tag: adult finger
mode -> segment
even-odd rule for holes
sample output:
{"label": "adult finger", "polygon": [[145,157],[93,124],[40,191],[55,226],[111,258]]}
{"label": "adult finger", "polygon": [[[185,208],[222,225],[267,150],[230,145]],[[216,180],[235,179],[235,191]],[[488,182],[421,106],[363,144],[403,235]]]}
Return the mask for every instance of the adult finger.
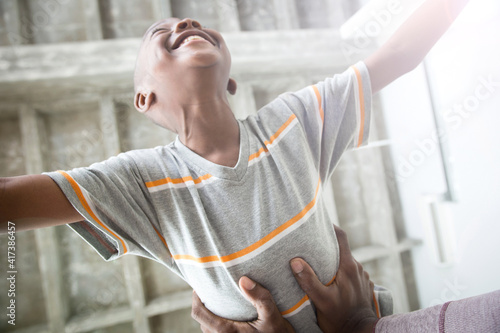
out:
{"label": "adult finger", "polygon": [[280,315],[279,311],[269,291],[261,285],[253,281],[244,275],[239,281],[240,288],[243,292],[247,298],[257,310],[259,320],[267,321],[271,319],[276,316]]}
{"label": "adult finger", "polygon": [[354,259],[351,252],[348,239],[347,234],[345,231],[338,227],[334,225],[334,229],[336,234],[337,241],[339,246],[340,258],[340,262],[342,262],[342,260],[347,261],[353,261]]}
{"label": "adult finger", "polygon": [[293,258],[290,263],[292,271],[297,281],[302,289],[309,297],[315,305],[320,308],[325,305],[329,302],[329,295],[327,292],[327,287],[321,283],[313,270],[303,259],[299,258]]}
{"label": "adult finger", "polygon": [[336,226],[334,226],[335,231],[339,248],[339,269],[337,273],[336,280],[346,278],[350,278],[354,277],[359,278],[360,274],[362,274],[363,268],[354,258],[351,251],[347,235],[345,231]]}
{"label": "adult finger", "polygon": [[192,303],[192,310],[191,315],[193,319],[200,323],[201,328],[202,332],[206,333],[213,332],[217,331],[210,328],[216,328],[218,332],[223,332],[224,330],[230,323],[228,320],[215,315],[204,306],[197,294],[193,290]]}
{"label": "adult finger", "polygon": [[239,281],[240,288],[246,297],[253,305],[256,308],[258,316],[257,320],[248,323],[256,332],[281,333],[290,332],[294,332],[294,330],[288,321],[284,319],[278,309],[270,292],[261,285],[253,281],[247,277],[243,276]]}

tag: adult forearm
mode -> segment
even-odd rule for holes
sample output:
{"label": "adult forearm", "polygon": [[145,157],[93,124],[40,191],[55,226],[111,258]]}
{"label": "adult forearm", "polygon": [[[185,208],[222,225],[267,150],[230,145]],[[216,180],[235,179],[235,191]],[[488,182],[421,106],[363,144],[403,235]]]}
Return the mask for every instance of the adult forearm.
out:
{"label": "adult forearm", "polygon": [[500,321],[500,291],[496,291],[491,293],[455,301],[409,313],[393,315],[380,319],[376,326],[375,333],[395,333],[403,332],[407,333],[436,332],[458,333],[465,332],[496,332]]}

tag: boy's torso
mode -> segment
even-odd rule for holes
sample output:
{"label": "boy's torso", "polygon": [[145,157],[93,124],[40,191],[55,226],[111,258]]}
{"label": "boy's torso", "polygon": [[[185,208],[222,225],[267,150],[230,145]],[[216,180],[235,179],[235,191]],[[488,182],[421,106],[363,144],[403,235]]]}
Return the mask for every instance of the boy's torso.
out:
{"label": "boy's torso", "polygon": [[[169,146],[155,149],[155,158],[147,168],[139,166],[146,173],[145,178],[152,179],[146,185],[157,212],[161,231],[173,257],[173,262],[168,265],[180,274],[197,292],[207,307],[213,312],[221,316],[238,320],[247,320],[256,318],[255,308],[241,295],[238,286],[239,277],[245,275],[261,283],[272,292],[280,310],[297,329],[309,327],[309,333],[315,321],[314,311],[307,303],[300,307],[304,293],[297,284],[289,267],[289,260],[295,257],[302,257],[308,261],[325,285],[333,278],[338,266],[338,248],[333,227],[322,198],[322,185],[316,161],[303,137],[302,127],[293,114],[272,114],[268,118],[252,117],[240,123],[240,160],[235,168],[220,167],[202,159],[177,141]],[[168,179],[161,177],[162,173],[168,174]]]}

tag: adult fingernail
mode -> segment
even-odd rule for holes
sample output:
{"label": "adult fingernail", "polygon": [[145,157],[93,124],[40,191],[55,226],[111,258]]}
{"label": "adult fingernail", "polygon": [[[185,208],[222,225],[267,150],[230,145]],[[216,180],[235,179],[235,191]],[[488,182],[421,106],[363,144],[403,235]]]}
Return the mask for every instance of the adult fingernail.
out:
{"label": "adult fingernail", "polygon": [[255,282],[244,276],[240,279],[240,281],[241,285],[244,289],[249,291],[255,288],[256,284]]}
{"label": "adult fingernail", "polygon": [[304,268],[302,262],[300,260],[296,259],[295,259],[291,261],[291,267],[294,273],[298,273],[297,274],[302,272]]}

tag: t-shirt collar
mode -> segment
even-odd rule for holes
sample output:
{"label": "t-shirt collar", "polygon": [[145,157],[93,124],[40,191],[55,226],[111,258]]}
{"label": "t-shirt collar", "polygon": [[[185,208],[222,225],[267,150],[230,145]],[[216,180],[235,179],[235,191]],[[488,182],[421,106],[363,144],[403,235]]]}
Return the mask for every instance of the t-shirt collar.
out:
{"label": "t-shirt collar", "polygon": [[187,147],[180,141],[179,136],[175,138],[174,146],[177,150],[179,154],[186,163],[201,169],[213,176],[218,178],[237,181],[241,180],[246,172],[248,164],[248,135],[244,126],[239,119],[238,121],[240,137],[240,146],[238,162],[234,167],[229,167],[220,165],[207,160]]}

